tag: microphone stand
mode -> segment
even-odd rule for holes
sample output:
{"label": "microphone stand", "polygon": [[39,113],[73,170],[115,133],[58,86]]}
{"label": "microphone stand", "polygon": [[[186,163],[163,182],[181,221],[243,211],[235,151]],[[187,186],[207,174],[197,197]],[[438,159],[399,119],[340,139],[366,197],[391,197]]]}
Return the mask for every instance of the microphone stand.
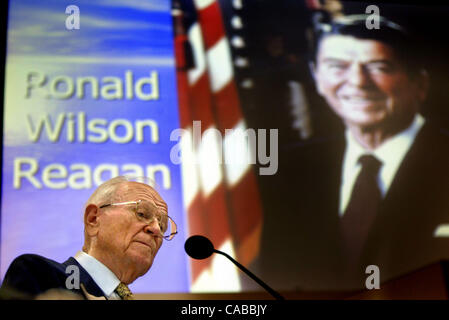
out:
{"label": "microphone stand", "polygon": [[286,299],[277,292],[271,288],[265,283],[261,280],[245,267],[238,262],[229,255],[224,252],[214,249],[213,251],[216,253],[223,255],[233,262],[234,264],[244,272],[251,278],[261,286],[268,292],[277,300],[284,300]]}

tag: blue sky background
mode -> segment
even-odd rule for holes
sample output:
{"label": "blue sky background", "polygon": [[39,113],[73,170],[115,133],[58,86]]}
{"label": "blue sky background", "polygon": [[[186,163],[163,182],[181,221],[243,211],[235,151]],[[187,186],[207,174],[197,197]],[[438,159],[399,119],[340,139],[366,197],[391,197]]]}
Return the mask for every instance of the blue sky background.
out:
{"label": "blue sky background", "polygon": [[[58,0],[35,1],[31,0],[10,0],[8,52],[12,54],[36,54],[96,56],[132,57],[142,55],[171,56],[172,50],[172,32],[169,0],[114,0],[72,1],[66,2]],[[65,10],[67,5],[77,5],[80,10],[80,29],[67,32],[65,28],[65,21],[67,17]]]}
{"label": "blue sky background", "polygon": [[[46,188],[38,190],[24,180],[21,189],[13,189],[13,164],[16,157],[32,157],[39,162],[40,168],[35,177],[40,177],[44,166],[50,163],[60,163],[68,167],[74,163],[87,163],[93,168],[102,163],[111,163],[120,166],[125,163],[134,163],[140,165],[164,164],[170,168],[172,187],[168,189],[159,188],[159,192],[168,203],[169,213],[177,222],[180,232],[173,241],[164,243],[149,273],[135,282],[131,287],[136,292],[185,292],[189,291],[187,258],[183,248],[185,237],[185,216],[182,206],[180,167],[170,162],[169,153],[175,142],[169,140],[170,132],[179,127],[175,68],[174,63],[172,25],[169,0],[71,1],[67,3],[49,0],[41,1],[10,1],[4,120],[4,132],[0,275],[2,279],[7,268],[15,257],[23,253],[36,253],[61,262],[81,249],[83,239],[82,210],[84,203],[95,188],[79,190],[66,189],[58,190]],[[110,121],[122,117],[133,123],[136,119],[154,119],[159,126],[160,140],[156,145],[148,139],[140,145],[132,141],[126,144],[117,144],[109,140],[104,143],[69,143],[63,137],[58,143],[50,143],[45,137],[36,143],[31,142],[27,132],[26,115],[36,119],[47,112],[53,120],[62,112],[76,112],[85,111],[87,119],[104,118]],[[160,98],[155,101],[143,101],[138,99],[109,101],[101,98],[97,100],[87,95],[84,99],[72,98],[65,100],[50,99],[37,95],[25,99],[27,75],[30,71],[40,72],[50,79],[56,76],[64,75],[74,79],[79,76],[92,76],[98,79],[108,76],[120,77],[124,81],[125,70],[132,70],[136,79],[149,76],[149,71],[159,72]],[[65,9],[68,4],[78,6],[80,10],[80,30],[67,30],[65,26]],[[64,129],[60,137],[67,136]]]}

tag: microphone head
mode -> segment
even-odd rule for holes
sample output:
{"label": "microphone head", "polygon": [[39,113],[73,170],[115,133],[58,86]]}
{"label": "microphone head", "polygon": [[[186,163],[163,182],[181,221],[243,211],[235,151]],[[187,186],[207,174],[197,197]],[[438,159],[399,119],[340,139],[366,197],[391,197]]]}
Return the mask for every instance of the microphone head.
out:
{"label": "microphone head", "polygon": [[211,241],[207,238],[203,236],[199,235],[195,235],[188,238],[185,243],[185,250],[188,255],[193,258],[201,260],[210,257],[214,252],[214,247]]}

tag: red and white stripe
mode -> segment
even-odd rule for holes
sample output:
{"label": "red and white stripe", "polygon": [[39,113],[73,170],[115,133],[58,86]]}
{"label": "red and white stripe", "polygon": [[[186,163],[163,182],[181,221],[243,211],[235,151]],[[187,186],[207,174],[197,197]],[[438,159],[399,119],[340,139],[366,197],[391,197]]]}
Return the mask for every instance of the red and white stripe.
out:
{"label": "red and white stripe", "polygon": [[[231,53],[224,29],[218,2],[214,0],[194,0],[199,22],[188,30],[187,37],[192,45],[195,61],[195,68],[185,72],[178,70],[178,84],[181,124],[185,130],[181,139],[184,204],[188,214],[189,234],[201,234],[210,238],[217,249],[225,252],[247,265],[257,256],[262,222],[261,206],[255,176],[249,161],[251,149],[246,146],[242,134],[247,128],[241,112],[237,91],[234,81]],[[215,254],[212,258],[200,261],[192,260],[191,269],[191,291],[240,291],[239,272],[226,258]],[[178,68],[182,63],[179,52],[183,48],[175,41]],[[234,130],[225,136],[226,129]],[[193,135],[201,132],[201,139]],[[201,130],[198,125],[201,120]]]}

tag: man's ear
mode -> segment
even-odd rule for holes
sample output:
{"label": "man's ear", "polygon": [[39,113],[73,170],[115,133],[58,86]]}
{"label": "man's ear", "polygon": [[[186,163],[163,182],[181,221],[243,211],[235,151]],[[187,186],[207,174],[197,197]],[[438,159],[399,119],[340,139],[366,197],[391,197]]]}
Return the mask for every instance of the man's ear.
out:
{"label": "man's ear", "polygon": [[85,228],[89,236],[93,236],[97,234],[99,228],[100,222],[98,218],[100,212],[99,207],[94,204],[90,204],[86,207],[84,215],[84,222]]}
{"label": "man's ear", "polygon": [[315,62],[313,61],[309,61],[308,66],[309,64],[309,70],[311,75],[314,80],[315,86],[318,93],[318,94],[322,95],[322,92],[320,87],[319,82],[317,79],[317,67]]}

